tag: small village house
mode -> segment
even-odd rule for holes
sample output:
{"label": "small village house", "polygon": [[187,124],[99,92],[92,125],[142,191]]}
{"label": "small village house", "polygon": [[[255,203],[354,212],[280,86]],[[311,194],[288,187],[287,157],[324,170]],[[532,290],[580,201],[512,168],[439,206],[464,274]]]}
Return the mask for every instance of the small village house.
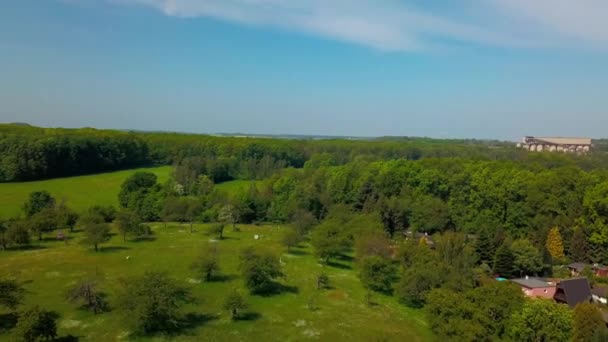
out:
{"label": "small village house", "polygon": [[556,291],[556,287],[555,283],[544,280],[540,278],[530,277],[526,276],[525,278],[511,279],[511,283],[512,282],[520,286],[525,295],[529,297],[553,298]]}
{"label": "small village house", "polygon": [[577,278],[573,279],[561,280],[557,285],[554,297],[553,298],[559,303],[568,304],[572,309],[578,304],[586,302],[591,302],[592,298],[591,289],[587,278]]}

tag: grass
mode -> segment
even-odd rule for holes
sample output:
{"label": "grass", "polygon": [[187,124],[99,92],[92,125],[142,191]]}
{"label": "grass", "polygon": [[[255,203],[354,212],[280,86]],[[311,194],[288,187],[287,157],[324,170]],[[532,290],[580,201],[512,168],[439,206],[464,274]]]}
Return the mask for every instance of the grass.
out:
{"label": "grass", "polygon": [[[375,306],[367,306],[365,292],[358,279],[351,260],[340,261],[338,267],[320,265],[309,246],[305,244],[289,253],[279,243],[284,229],[278,226],[241,226],[241,232],[225,231],[226,239],[216,242],[204,232],[208,226],[195,224],[195,233],[189,234],[187,226],[152,224],[155,240],[123,243],[119,236],[114,236],[99,254],[77,243],[79,233],[75,233],[69,245],[50,239],[39,244],[38,248],[0,252],[0,274],[14,276],[27,283],[26,305],[37,304],[60,313],[59,336],[71,335],[87,341],[162,341],[166,340],[185,341],[297,341],[310,340],[333,341],[427,341],[433,339],[421,311],[407,308],[397,302],[395,298],[374,293]],[[69,285],[96,271],[104,274],[103,287],[109,295],[110,306],[120,277],[142,274],[145,270],[165,271],[191,288],[198,302],[183,309],[194,317],[191,327],[177,336],[132,337],[117,311],[95,315],[64,301],[64,293]],[[270,297],[248,296],[237,268],[239,250],[248,245],[260,245],[280,253],[285,278],[280,281],[288,290]],[[223,281],[199,283],[189,267],[201,248],[210,243],[218,243]],[[232,322],[222,306],[225,297],[235,287],[245,293],[249,307],[248,320]],[[332,288],[327,290],[314,289],[316,276],[322,272],[329,275]],[[310,311],[308,304],[313,296],[317,309]],[[0,340],[9,339],[6,333],[0,332]],[[255,234],[262,236],[258,241],[253,238]]]}
{"label": "grass", "polygon": [[233,180],[216,184],[215,187],[218,191],[223,192],[231,196],[233,196],[246,191],[249,189],[252,183],[257,185],[261,185],[261,181],[257,180]]}
{"label": "grass", "polygon": [[172,168],[164,165],[163,167],[134,169],[130,170],[91,175],[18,183],[0,183],[0,218],[7,218],[21,214],[21,207],[31,192],[43,190],[49,191],[57,200],[65,199],[69,207],[80,212],[93,205],[111,205],[118,206],[117,196],[120,190],[120,186],[125,179],[137,171],[147,171],[155,173],[161,182],[167,181]]}

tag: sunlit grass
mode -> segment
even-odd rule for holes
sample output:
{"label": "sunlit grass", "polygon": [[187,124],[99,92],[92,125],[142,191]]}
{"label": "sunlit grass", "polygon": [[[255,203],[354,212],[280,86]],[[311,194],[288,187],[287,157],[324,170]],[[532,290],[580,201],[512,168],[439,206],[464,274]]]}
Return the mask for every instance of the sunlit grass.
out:
{"label": "sunlit grass", "polygon": [[[120,277],[141,274],[146,270],[165,271],[191,289],[198,301],[184,309],[186,313],[195,313],[205,318],[171,339],[179,341],[290,341],[311,340],[334,341],[426,341],[432,339],[421,311],[406,308],[391,297],[373,295],[377,305],[367,306],[364,293],[351,260],[342,260],[337,267],[324,267],[313,257],[311,248],[305,244],[288,254],[279,243],[283,228],[276,226],[241,226],[241,232],[226,231],[224,240],[215,242],[212,236],[205,234],[206,225],[195,225],[195,233],[189,234],[188,226],[153,224],[154,240],[124,243],[119,236],[114,236],[99,254],[77,243],[80,233],[75,233],[68,244],[53,240],[51,236],[37,247],[29,250],[0,252],[0,274],[14,276],[27,283],[27,305],[37,304],[60,313],[59,336],[72,335],[86,341],[103,341],[132,340],[117,311],[96,315],[78,309],[64,300],[64,293],[69,286],[89,274],[98,272],[104,275],[103,289],[108,293],[111,305]],[[232,322],[222,307],[225,296],[235,287],[246,293],[238,269],[238,257],[240,249],[251,245],[263,246],[280,253],[285,277],[281,282],[288,289],[282,293],[267,297],[247,295],[250,320]],[[202,247],[211,243],[218,243],[223,280],[209,283],[200,283],[190,269],[190,265]],[[322,272],[329,274],[332,288],[328,290],[315,290],[315,277]],[[312,296],[317,310],[309,309]],[[166,340],[170,339],[154,337],[140,340]],[[0,333],[0,340],[6,340],[8,335]],[[262,237],[257,240],[253,239],[256,234]]]}
{"label": "sunlit grass", "polygon": [[161,183],[167,180],[172,169],[169,165],[161,167],[136,169],[92,175],[62,178],[39,181],[0,184],[0,218],[8,218],[20,214],[22,206],[31,192],[43,190],[49,191],[58,201],[63,200],[67,201],[68,206],[79,212],[83,211],[93,205],[118,205],[118,195],[122,182],[129,176],[138,171],[147,171],[155,173]]}

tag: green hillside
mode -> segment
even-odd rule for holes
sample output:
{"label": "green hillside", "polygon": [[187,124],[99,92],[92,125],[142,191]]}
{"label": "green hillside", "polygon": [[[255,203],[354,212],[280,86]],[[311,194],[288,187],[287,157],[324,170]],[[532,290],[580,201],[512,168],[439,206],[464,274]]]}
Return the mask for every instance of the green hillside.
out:
{"label": "green hillside", "polygon": [[118,205],[117,196],[122,182],[129,176],[138,171],[147,171],[155,173],[158,177],[160,182],[167,180],[171,171],[171,166],[135,169],[84,176],[53,179],[40,181],[13,183],[0,183],[0,218],[6,218],[20,214],[22,206],[31,191],[48,190],[58,201],[65,199],[70,207],[77,211],[82,211],[93,205]]}

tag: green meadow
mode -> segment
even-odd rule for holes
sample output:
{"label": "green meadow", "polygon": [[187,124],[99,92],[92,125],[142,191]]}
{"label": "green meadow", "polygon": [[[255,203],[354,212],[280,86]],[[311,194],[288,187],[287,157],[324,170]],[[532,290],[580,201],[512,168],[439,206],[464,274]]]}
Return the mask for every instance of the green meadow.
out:
{"label": "green meadow", "polygon": [[215,187],[217,190],[225,193],[229,195],[245,192],[250,188],[251,184],[255,184],[259,186],[263,181],[241,180],[233,180],[225,182],[216,184]]}
{"label": "green meadow", "polygon": [[12,183],[0,183],[0,218],[8,218],[20,214],[22,206],[31,192],[45,190],[58,200],[66,200],[69,207],[81,212],[94,205],[111,205],[118,206],[118,195],[121,185],[126,178],[138,171],[154,172],[158,177],[160,183],[168,179],[172,169],[169,165],[162,167],[135,169],[91,175],[62,178],[39,181]]}
{"label": "green meadow", "polygon": [[[82,341],[280,341],[427,341],[433,339],[421,311],[407,308],[393,298],[374,293],[372,306],[367,304],[365,291],[357,277],[356,267],[349,257],[331,266],[322,266],[312,254],[312,249],[306,244],[288,251],[279,243],[285,227],[277,226],[240,226],[239,233],[226,228],[225,239],[217,241],[206,233],[208,226],[196,224],[192,234],[185,224],[152,224],[154,239],[138,242],[130,241],[124,242],[117,234],[97,253],[87,246],[79,245],[80,233],[71,233],[69,243],[55,241],[51,235],[28,250],[13,250],[0,252],[0,273],[23,281],[28,292],[25,305],[38,304],[45,308],[57,311],[61,315],[58,324],[60,337],[72,336]],[[120,278],[140,274],[147,270],[165,271],[191,289],[197,301],[184,307],[184,313],[190,317],[188,326],[176,336],[132,337],[118,312],[114,311],[95,315],[64,300],[67,288],[91,274],[102,274],[101,287],[108,294],[110,307]],[[241,248],[252,245],[271,249],[280,254],[284,277],[279,281],[284,285],[282,292],[269,296],[245,296],[249,306],[245,320],[233,322],[222,308],[224,298],[234,287],[247,294],[238,269],[238,256]],[[210,283],[200,282],[190,269],[191,264],[203,246],[217,243],[220,255],[221,279]],[[316,290],[316,277],[322,272],[329,275],[331,288],[323,290]],[[0,340],[8,340],[7,332],[0,332]]]}

